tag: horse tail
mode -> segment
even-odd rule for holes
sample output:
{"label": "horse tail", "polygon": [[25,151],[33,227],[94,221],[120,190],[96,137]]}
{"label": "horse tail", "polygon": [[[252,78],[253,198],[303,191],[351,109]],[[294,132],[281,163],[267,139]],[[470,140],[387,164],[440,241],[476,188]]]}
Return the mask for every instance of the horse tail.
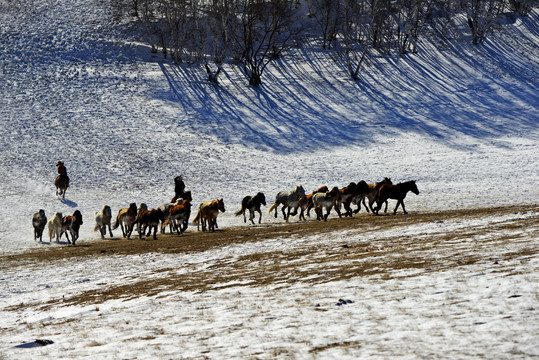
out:
{"label": "horse tail", "polygon": [[193,218],[193,223],[197,223],[200,222],[201,218],[201,210],[199,209],[194,219]]}
{"label": "horse tail", "polygon": [[273,210],[278,206],[278,202],[276,200],[269,209],[268,212],[268,213],[272,213]]}
{"label": "horse tail", "polygon": [[118,228],[120,224],[119,217],[119,213],[116,218],[116,220],[113,226],[112,227],[113,230]]}
{"label": "horse tail", "polygon": [[246,205],[247,201],[245,201],[245,198],[243,202],[242,200],[241,209],[236,212],[235,213],[236,216],[239,216],[244,213],[246,209]]}
{"label": "horse tail", "polygon": [[[196,223],[197,225],[197,230],[199,230],[199,226],[201,221],[202,221],[202,213],[200,207],[196,215],[192,222],[193,224]],[[203,222],[203,230],[205,226]]]}
{"label": "horse tail", "polygon": [[96,232],[100,230],[100,227],[97,223],[94,228],[94,232]]}
{"label": "horse tail", "polygon": [[170,218],[170,217],[164,220],[166,221],[163,221],[162,226],[162,227],[166,227],[168,225]]}

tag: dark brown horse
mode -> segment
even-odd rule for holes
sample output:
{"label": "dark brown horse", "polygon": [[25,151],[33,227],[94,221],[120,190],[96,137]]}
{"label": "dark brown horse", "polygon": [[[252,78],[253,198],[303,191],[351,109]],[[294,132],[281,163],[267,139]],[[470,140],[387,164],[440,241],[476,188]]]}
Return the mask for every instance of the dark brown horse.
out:
{"label": "dark brown horse", "polygon": [[[360,202],[359,204],[360,197],[368,191],[368,186],[365,181],[361,181],[357,183],[352,182],[347,186],[339,190],[341,195],[335,207],[340,218],[341,216],[340,209],[340,205],[343,204],[345,211],[344,216],[347,217],[347,216],[352,217],[352,213],[351,204],[355,201],[358,205],[358,209],[360,209]],[[360,211],[357,209],[356,213]]]}
{"label": "dark brown horse", "polygon": [[152,210],[142,209],[138,215],[137,219],[137,223],[139,235],[140,240],[148,227],[148,232],[146,235],[147,238],[151,235],[152,229],[154,230],[153,239],[155,240],[157,239],[156,234],[159,223],[164,221],[164,215],[161,209],[156,209],[150,209]]}
{"label": "dark brown horse", "polygon": [[[65,234],[67,241],[73,245],[75,245],[76,240],[79,238],[79,231],[80,227],[83,223],[82,215],[80,211],[76,210],[72,216],[64,216],[62,219],[62,229]],[[71,234],[71,240],[69,239],[68,232]]]}
{"label": "dark brown horse", "polygon": [[245,224],[247,221],[245,213],[248,209],[250,214],[249,218],[252,224],[255,224],[253,220],[255,216],[255,211],[259,213],[259,219],[258,223],[260,224],[262,215],[261,210],[261,205],[266,205],[265,195],[261,192],[259,192],[254,196],[247,196],[243,198],[242,202],[241,209],[236,212],[234,215],[239,216],[243,214]]}
{"label": "dark brown horse", "polygon": [[32,223],[34,230],[34,240],[38,240],[38,238],[40,243],[42,240],[42,234],[47,223],[47,218],[45,214],[45,210],[41,209],[38,212],[34,214],[32,219]]}
{"label": "dark brown horse", "polygon": [[[374,184],[367,184],[368,188],[366,192],[361,195],[361,200],[367,212],[371,211],[374,215],[375,211],[372,204],[377,200],[380,187],[385,184],[392,184],[391,178],[385,177],[383,180]],[[359,212],[361,207],[361,203],[358,203],[358,208],[354,211],[355,213]],[[388,204],[387,199],[385,203],[385,208],[384,212],[387,212],[387,208]],[[365,202],[365,198],[369,201],[368,206]],[[363,180],[360,182],[364,182]]]}
{"label": "dark brown horse", "polygon": [[69,177],[64,172],[56,177],[55,182],[56,190],[56,194],[57,196],[62,195],[63,199],[65,199],[65,193],[67,189],[69,186]]}
{"label": "dark brown horse", "polygon": [[399,183],[395,185],[389,184],[385,184],[380,187],[377,200],[377,206],[375,210],[376,216],[381,208],[383,203],[387,201],[387,199],[397,199],[397,204],[393,212],[394,216],[400,204],[402,207],[404,214],[407,214],[403,201],[409,191],[411,191],[418,196],[419,191],[416,185],[415,181],[407,181],[409,182]]}

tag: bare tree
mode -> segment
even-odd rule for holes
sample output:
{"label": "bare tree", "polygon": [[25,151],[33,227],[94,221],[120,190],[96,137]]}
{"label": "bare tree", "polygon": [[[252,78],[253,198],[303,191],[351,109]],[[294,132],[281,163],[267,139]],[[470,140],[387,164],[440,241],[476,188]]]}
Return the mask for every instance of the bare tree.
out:
{"label": "bare tree", "polygon": [[521,15],[527,15],[537,1],[538,0],[509,0],[509,2],[511,10],[516,12]]}
{"label": "bare tree", "polygon": [[250,85],[258,86],[262,83],[261,79],[264,71],[269,63],[281,56],[284,50],[288,48],[301,30],[299,23],[293,21],[297,11],[294,1],[286,0],[242,0],[241,9],[241,19],[239,39],[239,47],[241,50],[241,61]]}
{"label": "bare tree", "polygon": [[410,48],[413,52],[417,52],[417,43],[420,35],[428,19],[431,15],[434,7],[434,0],[399,0],[396,5],[397,7],[397,44],[399,53],[404,55]]}
{"label": "bare tree", "polygon": [[309,8],[311,14],[315,19],[320,28],[322,34],[323,48],[331,48],[331,42],[334,41],[339,30],[339,27],[343,19],[342,5],[340,0],[310,0]]}
{"label": "bare tree", "polygon": [[365,0],[346,0],[343,11],[344,17],[342,27],[343,49],[345,59],[347,70],[349,74],[354,80],[358,80],[361,67],[366,59],[369,51],[372,46],[372,35],[370,17],[370,7]]}
{"label": "bare tree", "polygon": [[460,3],[466,14],[468,23],[472,37],[472,42],[475,44],[483,43],[489,33],[492,29],[502,12],[505,6],[505,0],[461,0]]}

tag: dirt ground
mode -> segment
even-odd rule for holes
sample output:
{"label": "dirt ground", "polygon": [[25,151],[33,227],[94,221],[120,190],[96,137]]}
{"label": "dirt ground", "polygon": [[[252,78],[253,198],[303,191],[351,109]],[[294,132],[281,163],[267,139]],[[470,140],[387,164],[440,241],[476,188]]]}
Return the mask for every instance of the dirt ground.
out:
{"label": "dirt ground", "polygon": [[[10,268],[43,262],[61,261],[123,255],[127,256],[145,253],[175,254],[206,251],[213,248],[250,242],[254,243],[279,238],[283,239],[342,232],[344,240],[327,242],[323,247],[311,245],[290,248],[285,251],[255,253],[242,256],[231,264],[229,259],[218,262],[203,272],[186,275],[171,274],[170,269],[161,269],[163,276],[150,279],[141,279],[134,284],[110,286],[42,304],[43,310],[60,302],[64,304],[82,304],[103,302],[111,299],[136,297],[140,294],[151,295],[170,290],[204,291],[220,284],[236,283],[240,280],[254,286],[267,284],[305,282],[320,283],[376,274],[389,279],[395,271],[403,269],[421,269],[425,271],[439,271],[449,268],[484,261],[490,262],[493,266],[502,261],[537,256],[539,249],[539,228],[538,205],[513,206],[393,215],[374,216],[367,214],[356,215],[352,218],[332,218],[325,222],[311,220],[304,222],[222,228],[213,233],[199,232],[191,227],[182,235],[158,234],[158,239],[144,238],[140,240],[136,235],[129,240],[119,238],[86,241],[82,238],[76,246],[56,246],[45,249],[41,248],[18,254],[0,256],[0,272]],[[411,226],[423,224],[442,225],[447,222],[464,224],[448,232],[443,229],[412,236],[395,236]],[[512,214],[529,214],[491,223],[487,226],[465,225],[468,220],[490,217],[501,217]],[[380,235],[373,241],[362,241],[362,237],[368,234],[379,233],[383,230],[391,236]],[[496,256],[485,257],[493,247],[505,250],[495,252]],[[20,304],[23,308],[32,304]]]}

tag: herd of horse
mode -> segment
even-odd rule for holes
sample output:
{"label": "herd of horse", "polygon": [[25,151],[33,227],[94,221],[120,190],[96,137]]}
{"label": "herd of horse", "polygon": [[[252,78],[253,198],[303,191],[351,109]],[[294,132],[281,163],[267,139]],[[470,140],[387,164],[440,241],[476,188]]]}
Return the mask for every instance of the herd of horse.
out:
{"label": "herd of horse", "polygon": [[[269,213],[274,213],[274,218],[278,217],[279,205],[284,219],[288,224],[290,216],[299,215],[299,221],[306,221],[305,214],[310,217],[310,212],[313,208],[318,220],[326,221],[333,208],[339,217],[350,217],[360,211],[362,203],[367,212],[377,215],[384,204],[387,213],[388,199],[398,200],[393,215],[401,207],[404,214],[408,214],[403,203],[408,191],[418,195],[419,191],[414,180],[395,184],[387,177],[380,182],[369,184],[362,180],[357,183],[352,182],[344,188],[322,186],[308,195],[300,184],[290,191],[281,191],[276,194],[274,202],[269,209]],[[139,238],[153,236],[156,240],[159,227],[161,233],[166,233],[167,225],[170,233],[183,234],[188,227],[192,200],[191,191],[185,191],[185,185],[181,176],[174,178],[175,184],[175,195],[170,202],[155,209],[149,209],[145,203],[131,203],[127,208],[120,208],[114,220],[110,206],[106,205],[96,214],[94,231],[99,231],[103,240],[108,232],[113,237],[112,231],[120,227],[124,238],[129,239],[136,228]],[[44,229],[48,225],[50,243],[54,238],[58,242],[64,233],[69,244],[74,245],[79,236],[79,229],[83,222],[81,212],[77,210],[71,215],[63,216],[58,211],[48,222],[43,209],[33,215],[32,222],[34,229],[34,240],[41,242]],[[200,203],[197,213],[192,222],[197,224],[197,230],[214,231],[218,228],[217,219],[219,212],[225,212],[224,199],[220,199]],[[249,211],[249,221],[253,224],[258,211],[258,224],[262,221],[261,207],[266,205],[265,195],[261,192],[253,196],[245,196],[241,203],[241,207],[234,215],[243,217],[247,224],[246,212]],[[63,193],[58,195],[66,196],[63,188]],[[356,209],[352,209],[352,205],[356,205]],[[341,213],[341,205],[345,211]]]}

